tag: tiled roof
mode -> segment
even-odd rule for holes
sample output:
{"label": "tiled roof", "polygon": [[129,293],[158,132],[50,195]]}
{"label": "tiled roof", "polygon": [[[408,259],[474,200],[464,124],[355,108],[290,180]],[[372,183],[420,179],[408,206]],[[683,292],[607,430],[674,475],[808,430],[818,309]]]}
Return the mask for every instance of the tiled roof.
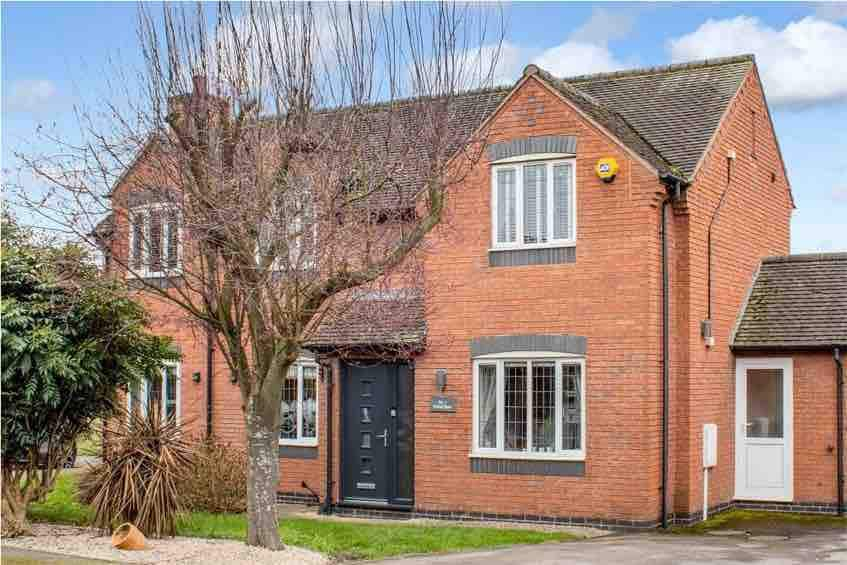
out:
{"label": "tiled roof", "polygon": [[652,147],[664,158],[688,177],[692,175],[731,100],[755,62],[752,55],[738,56],[620,72],[573,77],[563,80],[619,115]]}
{"label": "tiled roof", "polygon": [[426,336],[426,327],[423,292],[416,289],[398,289],[375,292],[364,292],[353,298],[345,297],[338,306],[330,307],[305,345],[309,349],[319,351],[334,351],[361,348],[379,348],[400,353],[405,353],[423,348]]}
{"label": "tiled roof", "polygon": [[847,346],[847,253],[826,253],[765,258],[756,276],[733,338],[732,346],[737,349],[830,347],[837,345]]}

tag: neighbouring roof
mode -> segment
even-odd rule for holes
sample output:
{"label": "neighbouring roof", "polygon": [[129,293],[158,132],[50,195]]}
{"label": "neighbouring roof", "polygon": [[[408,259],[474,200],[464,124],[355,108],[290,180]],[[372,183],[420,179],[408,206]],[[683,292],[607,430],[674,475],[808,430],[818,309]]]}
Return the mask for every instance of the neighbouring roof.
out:
{"label": "neighbouring roof", "polygon": [[753,68],[755,61],[752,55],[733,56],[665,66],[568,78],[563,81],[596,100],[600,104],[618,114],[664,159],[676,167],[687,177],[693,175],[731,100],[739,89],[747,73]]}
{"label": "neighbouring roof", "polygon": [[423,349],[426,337],[424,295],[419,289],[396,289],[383,291],[363,292],[353,297],[343,297],[339,303],[329,308],[305,345],[309,350],[334,352],[367,348],[378,348],[399,354],[403,354]]}
{"label": "neighbouring roof", "polygon": [[764,259],[755,278],[732,341],[732,347],[736,349],[799,348],[826,348],[838,345],[847,346],[847,253],[821,253],[772,257]]}

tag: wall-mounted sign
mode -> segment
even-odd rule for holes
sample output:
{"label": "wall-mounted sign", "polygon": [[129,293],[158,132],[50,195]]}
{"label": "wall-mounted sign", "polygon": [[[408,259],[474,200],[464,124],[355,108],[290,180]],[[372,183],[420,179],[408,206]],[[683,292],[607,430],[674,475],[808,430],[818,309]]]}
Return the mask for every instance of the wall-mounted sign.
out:
{"label": "wall-mounted sign", "polygon": [[456,411],[456,403],[455,399],[447,396],[440,395],[432,396],[431,403],[431,412],[446,412],[448,413]]}
{"label": "wall-mounted sign", "polygon": [[595,171],[598,177],[604,182],[609,183],[613,181],[619,169],[617,161],[611,157],[606,157],[598,160],[595,167]]}

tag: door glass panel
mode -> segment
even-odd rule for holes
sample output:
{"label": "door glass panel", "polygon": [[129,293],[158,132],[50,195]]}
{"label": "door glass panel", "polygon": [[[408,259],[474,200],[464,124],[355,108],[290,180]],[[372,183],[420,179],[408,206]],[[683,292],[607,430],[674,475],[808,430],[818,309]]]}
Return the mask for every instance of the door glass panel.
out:
{"label": "door glass panel", "polygon": [[783,438],[783,371],[779,369],[747,369],[747,411],[746,434],[748,438]]}
{"label": "door glass panel", "polygon": [[364,449],[371,449],[371,437],[372,437],[370,432],[361,432],[361,440],[360,447]]}

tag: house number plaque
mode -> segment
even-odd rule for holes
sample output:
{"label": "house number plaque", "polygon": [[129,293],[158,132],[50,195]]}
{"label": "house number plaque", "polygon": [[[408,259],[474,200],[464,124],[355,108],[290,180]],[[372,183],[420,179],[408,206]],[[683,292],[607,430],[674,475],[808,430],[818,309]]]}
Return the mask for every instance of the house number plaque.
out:
{"label": "house number plaque", "polygon": [[456,402],[454,398],[442,395],[437,395],[432,397],[431,402],[431,411],[434,412],[451,413],[456,411]]}

